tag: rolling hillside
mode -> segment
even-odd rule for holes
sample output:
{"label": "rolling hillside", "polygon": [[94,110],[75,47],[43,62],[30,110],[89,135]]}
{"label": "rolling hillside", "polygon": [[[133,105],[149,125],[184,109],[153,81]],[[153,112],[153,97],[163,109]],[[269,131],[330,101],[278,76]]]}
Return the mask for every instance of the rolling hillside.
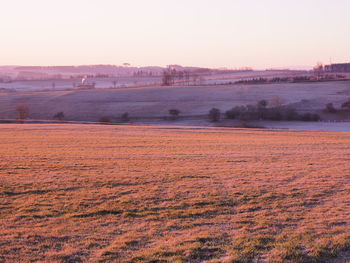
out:
{"label": "rolling hillside", "polygon": [[278,96],[286,104],[290,104],[297,109],[303,111],[322,111],[326,103],[333,102],[337,108],[350,97],[350,82],[327,82],[323,83],[313,83],[253,85],[191,86],[157,87],[106,89],[86,90],[54,91],[0,93],[0,119],[17,118],[15,108],[17,104],[27,104],[30,109],[30,119],[52,119],[57,112],[64,111],[65,120],[78,121],[97,121],[103,116],[107,116],[113,121],[118,121],[124,112],[128,112],[131,118],[135,118],[135,121],[141,121],[150,118],[161,118],[168,115],[168,110],[172,108],[178,108],[183,116],[206,115],[212,107],[217,107],[223,112],[237,105],[241,105],[250,103],[254,104],[261,99],[270,100]]}

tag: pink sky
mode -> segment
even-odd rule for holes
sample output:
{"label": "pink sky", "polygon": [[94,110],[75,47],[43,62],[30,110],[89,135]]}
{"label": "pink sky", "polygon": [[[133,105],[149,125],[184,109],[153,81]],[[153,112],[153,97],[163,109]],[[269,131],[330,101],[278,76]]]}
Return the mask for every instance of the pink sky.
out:
{"label": "pink sky", "polygon": [[6,0],[1,3],[0,16],[0,65],[67,65],[90,64],[120,64],[128,62],[135,66],[178,64],[211,67],[235,67],[249,66],[257,68],[300,66],[311,66],[318,62],[329,63],[331,57],[334,62],[350,61],[350,17],[348,13],[350,9],[350,1],[342,0],[215,0],[179,0],[175,1],[165,0],[59,0]]}

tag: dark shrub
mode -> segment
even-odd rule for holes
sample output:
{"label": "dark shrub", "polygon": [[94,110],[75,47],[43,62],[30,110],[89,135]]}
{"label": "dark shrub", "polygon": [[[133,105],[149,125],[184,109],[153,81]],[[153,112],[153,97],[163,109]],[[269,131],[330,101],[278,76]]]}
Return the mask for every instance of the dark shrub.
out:
{"label": "dark shrub", "polygon": [[106,116],[104,116],[100,118],[99,121],[101,123],[109,123],[110,122],[110,118]]}
{"label": "dark shrub", "polygon": [[301,118],[302,121],[320,121],[321,118],[320,117],[318,114],[306,113],[302,115]]}
{"label": "dark shrub", "polygon": [[326,106],[325,111],[329,113],[333,113],[333,114],[337,112],[337,111],[334,106],[333,103],[330,103],[326,104]]}
{"label": "dark shrub", "polygon": [[220,110],[216,108],[212,108],[209,112],[208,116],[211,122],[216,122],[220,120],[221,116],[221,114]]}
{"label": "dark shrub", "polygon": [[268,101],[266,100],[260,100],[257,104],[258,108],[266,108],[268,104]]}
{"label": "dark shrub", "polygon": [[177,109],[171,109],[170,108],[169,113],[171,116],[173,120],[177,119],[180,113],[181,112]]}
{"label": "dark shrub", "polygon": [[126,112],[122,114],[121,117],[122,122],[128,122],[130,120],[128,112]]}
{"label": "dark shrub", "polygon": [[348,101],[344,102],[341,106],[343,108],[350,109],[350,98]]}
{"label": "dark shrub", "polygon": [[313,121],[320,121],[321,119],[321,117],[317,114],[312,114],[311,119]]}
{"label": "dark shrub", "polygon": [[60,112],[56,113],[53,117],[55,119],[59,120],[63,120],[65,116],[64,113],[65,112]]}
{"label": "dark shrub", "polygon": [[265,114],[264,119],[266,119],[274,121],[281,121],[283,118],[283,116],[280,109],[276,108],[273,108],[271,109]]}
{"label": "dark shrub", "polygon": [[225,115],[227,119],[234,119],[239,118],[240,114],[241,114],[245,107],[243,106],[237,106],[233,108],[232,109],[225,112]]}
{"label": "dark shrub", "polygon": [[312,114],[308,113],[306,113],[302,115],[301,118],[302,121],[312,121]]}
{"label": "dark shrub", "polygon": [[320,117],[318,114],[306,113],[302,115],[298,114],[294,108],[276,107],[267,108],[267,107],[263,105],[267,105],[265,102],[261,101],[255,106],[253,105],[237,106],[225,112],[226,118],[231,119],[236,119],[244,121],[260,120],[283,121],[281,120],[296,121],[319,121]]}
{"label": "dark shrub", "polygon": [[301,116],[297,113],[295,109],[291,108],[288,108],[286,111],[285,119],[289,121],[292,121],[301,120]]}
{"label": "dark shrub", "polygon": [[236,117],[235,113],[231,110],[227,110],[225,113],[225,117],[228,119],[235,119]]}

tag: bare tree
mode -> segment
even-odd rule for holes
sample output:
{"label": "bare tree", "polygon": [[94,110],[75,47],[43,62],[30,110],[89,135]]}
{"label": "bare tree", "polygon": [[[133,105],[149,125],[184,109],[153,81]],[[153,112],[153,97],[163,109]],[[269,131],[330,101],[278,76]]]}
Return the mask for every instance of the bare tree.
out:
{"label": "bare tree", "polygon": [[190,84],[190,72],[189,71],[185,71],[184,73],[185,77],[184,75],[185,79],[185,83],[188,85]]}
{"label": "bare tree", "polygon": [[117,82],[117,80],[113,80],[112,83],[113,84],[113,88],[116,88]]}
{"label": "bare tree", "polygon": [[18,115],[18,119],[23,120],[27,119],[28,118],[30,113],[30,109],[29,109],[28,105],[24,104],[19,104],[17,105],[16,106],[16,110]]}
{"label": "bare tree", "polygon": [[165,70],[163,71],[162,82],[162,86],[169,86],[171,85],[173,81],[172,79],[173,79],[171,71],[167,70]]}
{"label": "bare tree", "polygon": [[196,85],[198,80],[198,75],[195,73],[192,74],[193,84]]}
{"label": "bare tree", "polygon": [[322,63],[321,62],[317,62],[317,63],[313,70],[314,70],[314,73],[318,80],[319,79],[322,77],[322,76],[324,72],[324,67]]}

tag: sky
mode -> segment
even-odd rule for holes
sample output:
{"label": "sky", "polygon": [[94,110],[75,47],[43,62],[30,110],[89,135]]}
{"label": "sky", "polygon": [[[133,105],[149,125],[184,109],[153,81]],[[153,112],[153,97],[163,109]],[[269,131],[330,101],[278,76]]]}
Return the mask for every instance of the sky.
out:
{"label": "sky", "polygon": [[116,64],[129,63],[134,66],[138,66],[178,64],[188,66],[240,68],[240,67],[269,68],[301,67],[312,66],[319,62],[326,64],[330,62],[350,62],[350,0],[344,0],[123,0],[0,0],[0,65],[72,65],[95,64]]}

